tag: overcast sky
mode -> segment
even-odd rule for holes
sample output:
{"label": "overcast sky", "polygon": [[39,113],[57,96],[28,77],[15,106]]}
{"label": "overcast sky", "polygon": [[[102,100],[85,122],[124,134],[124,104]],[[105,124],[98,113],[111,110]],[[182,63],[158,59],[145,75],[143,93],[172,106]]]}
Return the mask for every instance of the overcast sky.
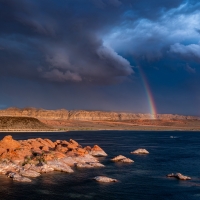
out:
{"label": "overcast sky", "polygon": [[64,108],[69,109],[106,110],[150,113],[149,99],[146,91],[149,87],[155,102],[157,113],[168,113],[190,115],[200,115],[200,2],[196,0],[68,0],[0,0],[0,110],[11,106],[22,107],[33,107],[49,109],[57,109]]}

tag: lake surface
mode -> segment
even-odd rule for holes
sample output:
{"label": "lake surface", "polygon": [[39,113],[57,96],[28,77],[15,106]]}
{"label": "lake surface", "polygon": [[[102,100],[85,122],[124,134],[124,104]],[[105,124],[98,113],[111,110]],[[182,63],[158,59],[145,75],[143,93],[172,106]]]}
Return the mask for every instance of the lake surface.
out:
{"label": "lake surface", "polygon": [[[115,199],[140,200],[195,200],[200,199],[200,132],[156,132],[116,131],[86,131],[82,132],[73,132],[23,133],[0,133],[0,140],[6,135],[11,134],[14,139],[24,139],[40,137],[43,138],[48,138],[54,141],[58,139],[65,140],[73,139],[83,146],[99,144],[109,156],[105,158],[100,158],[100,162],[106,166],[105,168],[91,169],[79,169],[71,174],[56,172],[48,173],[36,178],[30,183],[21,183],[15,182],[4,175],[0,175],[0,199],[3,200],[48,200],[81,199],[110,200]],[[134,164],[122,164],[110,162],[110,159],[120,154],[134,160]],[[98,175],[103,175],[120,180],[116,183],[98,183],[91,179]],[[165,174],[179,172],[193,178],[189,181],[180,181],[173,178],[167,178]],[[148,155],[134,155],[129,153],[138,148],[145,148],[151,153]]]}

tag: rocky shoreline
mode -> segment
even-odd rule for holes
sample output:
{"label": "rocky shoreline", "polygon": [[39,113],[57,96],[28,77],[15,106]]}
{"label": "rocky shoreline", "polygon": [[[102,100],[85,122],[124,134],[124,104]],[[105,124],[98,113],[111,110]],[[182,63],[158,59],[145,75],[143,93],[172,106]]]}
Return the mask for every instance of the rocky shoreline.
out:
{"label": "rocky shoreline", "polygon": [[[99,162],[98,157],[104,157],[108,154],[100,147],[98,145],[82,147],[79,143],[72,139],[68,141],[64,140],[57,140],[54,142],[49,139],[44,139],[40,138],[23,140],[14,140],[11,135],[6,135],[0,142],[0,174],[4,174],[8,177],[13,179],[13,181],[24,182],[31,182],[31,179],[39,176],[43,173],[46,173],[54,171],[58,171],[68,173],[73,173],[78,168],[93,168],[106,167],[101,163]],[[129,163],[134,163],[134,161],[122,155],[119,155],[111,159],[112,162]],[[104,176],[97,176],[92,178],[98,182],[118,182],[118,180]],[[180,180],[191,180],[191,178],[180,173],[173,173],[166,176],[176,178]],[[141,149],[141,148],[129,153],[141,155],[148,154],[150,153],[145,149]]]}
{"label": "rocky shoreline", "polygon": [[96,157],[101,156],[108,156],[98,145],[94,145],[94,147],[87,146],[83,148],[82,146],[75,141],[71,139],[69,141],[63,140],[58,140],[54,142],[48,139],[42,139],[40,138],[16,141],[9,135],[3,138],[0,142],[0,174],[4,174],[11,178],[15,181],[26,182],[31,182],[31,178],[38,177],[43,173],[47,173],[53,171],[59,171],[69,173],[73,173],[76,168],[85,168],[104,167],[104,165],[100,163]]}

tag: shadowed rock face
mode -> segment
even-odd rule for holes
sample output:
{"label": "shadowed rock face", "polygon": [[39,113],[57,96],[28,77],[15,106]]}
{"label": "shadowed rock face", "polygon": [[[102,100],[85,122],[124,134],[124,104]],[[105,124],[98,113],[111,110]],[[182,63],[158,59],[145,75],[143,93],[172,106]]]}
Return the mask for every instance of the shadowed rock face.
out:
{"label": "shadowed rock face", "polygon": [[0,142],[0,173],[9,175],[7,176],[14,179],[13,180],[24,182],[32,181],[24,177],[35,177],[40,176],[41,173],[45,173],[50,172],[55,170],[70,173],[74,172],[73,168],[84,168],[105,167],[93,156],[98,155],[105,156],[107,155],[99,146],[89,147],[84,148],[74,140],[70,139],[69,141],[62,140],[58,140],[54,142],[48,139],[37,138],[35,139],[21,140],[17,141],[12,138],[12,136],[8,135],[3,138]]}
{"label": "shadowed rock face", "polygon": [[[74,111],[69,111],[64,109],[58,110],[48,110],[32,108],[26,108],[22,109],[16,108],[9,108],[4,110],[0,110],[0,116],[9,116],[28,117],[32,117],[40,119],[55,120],[57,119],[62,120],[96,120],[117,121],[129,120],[140,119],[152,119],[152,115],[150,114],[144,114],[138,113],[140,114],[128,113],[111,112],[95,111],[86,111],[82,110]],[[172,119],[179,119],[183,120],[188,119],[198,119],[197,117],[187,116],[178,115],[166,114],[159,114],[155,116],[158,119],[163,119],[167,120]]]}
{"label": "shadowed rock face", "polygon": [[183,175],[180,173],[175,173],[177,174],[171,173],[173,174],[168,174],[167,177],[172,178],[170,177],[176,178],[180,180],[191,180],[191,177]]}

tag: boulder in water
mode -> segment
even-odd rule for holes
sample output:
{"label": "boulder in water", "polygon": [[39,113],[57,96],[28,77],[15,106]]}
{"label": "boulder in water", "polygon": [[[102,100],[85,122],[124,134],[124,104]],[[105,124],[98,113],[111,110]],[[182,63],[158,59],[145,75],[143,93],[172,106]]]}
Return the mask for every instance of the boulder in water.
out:
{"label": "boulder in water", "polygon": [[142,149],[140,148],[136,150],[130,153],[134,154],[149,154],[149,153],[146,149]]}
{"label": "boulder in water", "polygon": [[27,170],[20,170],[20,174],[21,176],[30,177],[37,177],[41,175],[41,174],[35,171],[29,169]]}
{"label": "boulder in water", "polygon": [[32,181],[28,178],[22,176],[17,173],[13,172],[11,172],[6,175],[11,178],[15,181],[22,182],[30,182]]}
{"label": "boulder in water", "polygon": [[118,155],[120,156],[117,156],[112,159],[111,160],[115,162],[129,163],[133,163],[134,161],[122,155]]}
{"label": "boulder in water", "polygon": [[186,176],[181,174],[182,173],[175,173],[177,174],[172,173],[170,174],[168,174],[167,177],[172,177],[176,178],[180,180],[191,180],[191,177]]}
{"label": "boulder in water", "polygon": [[95,180],[99,182],[103,182],[107,183],[112,182],[118,182],[118,180],[117,179],[113,179],[105,176],[97,176],[93,178]]}
{"label": "boulder in water", "polygon": [[94,146],[89,153],[93,156],[101,156],[99,157],[103,156],[107,156],[107,155],[104,150],[99,147],[98,145],[94,145]]}
{"label": "boulder in water", "polygon": [[94,162],[90,163],[78,163],[74,165],[78,168],[88,168],[101,167],[106,167],[102,164],[97,162]]}

